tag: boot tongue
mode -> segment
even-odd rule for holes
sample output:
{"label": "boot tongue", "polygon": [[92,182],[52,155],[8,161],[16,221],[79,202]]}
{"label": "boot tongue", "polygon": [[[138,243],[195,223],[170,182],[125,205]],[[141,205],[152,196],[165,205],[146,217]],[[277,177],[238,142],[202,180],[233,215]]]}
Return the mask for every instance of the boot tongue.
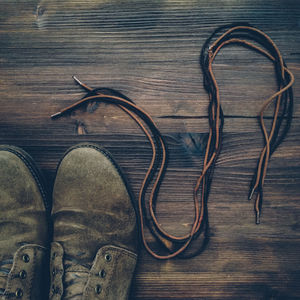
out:
{"label": "boot tongue", "polygon": [[70,257],[67,254],[64,259],[64,269],[65,273],[64,280],[64,300],[81,300],[83,296],[84,289],[87,283],[88,279],[89,272],[91,265],[85,263],[77,260],[77,259]]}
{"label": "boot tongue", "polygon": [[2,295],[4,294],[7,282],[7,278],[10,271],[12,267],[13,263],[13,259],[11,258],[12,259],[7,259],[0,261],[0,295]]}

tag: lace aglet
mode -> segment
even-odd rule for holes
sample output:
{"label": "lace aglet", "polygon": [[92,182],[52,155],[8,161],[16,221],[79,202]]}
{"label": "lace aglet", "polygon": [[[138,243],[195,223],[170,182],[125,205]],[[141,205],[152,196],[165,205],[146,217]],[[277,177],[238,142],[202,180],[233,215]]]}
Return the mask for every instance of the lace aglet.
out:
{"label": "lace aglet", "polygon": [[257,225],[260,224],[260,212],[258,211],[256,211],[256,223]]}
{"label": "lace aglet", "polygon": [[249,194],[248,199],[249,200],[251,200],[255,191],[255,187],[254,189],[253,187]]}
{"label": "lace aglet", "polygon": [[58,112],[56,113],[51,115],[51,119],[54,119],[60,117],[62,114],[62,112]]}
{"label": "lace aglet", "polygon": [[72,77],[77,84],[81,86],[84,84],[74,75]]}

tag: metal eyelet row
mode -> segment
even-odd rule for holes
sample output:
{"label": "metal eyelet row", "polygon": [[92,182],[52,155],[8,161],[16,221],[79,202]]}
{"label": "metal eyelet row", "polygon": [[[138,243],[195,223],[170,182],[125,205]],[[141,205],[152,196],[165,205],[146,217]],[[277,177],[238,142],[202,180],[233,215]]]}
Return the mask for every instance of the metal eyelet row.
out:
{"label": "metal eyelet row", "polygon": [[[27,272],[25,270],[21,270],[16,276],[13,277],[18,278],[22,279],[22,280],[27,278]],[[20,288],[18,288],[15,292],[13,296],[15,296],[17,298],[22,298],[24,293],[23,294],[23,290]],[[30,262],[30,256],[26,253],[22,255],[22,261],[27,264],[28,263]]]}
{"label": "metal eyelet row", "polygon": [[[104,258],[107,263],[111,262],[112,258],[112,255],[109,253],[105,253]],[[102,286],[101,284],[97,284],[95,288],[95,293],[99,295],[102,291]],[[106,277],[106,273],[105,269],[103,269],[99,271],[98,276],[103,279]]]}
{"label": "metal eyelet row", "polygon": [[[62,293],[61,289],[57,286],[56,286],[53,284],[51,288],[52,293],[55,294],[62,294]],[[54,277],[62,271],[55,269],[57,268],[53,268],[52,271],[52,276]],[[54,260],[57,258],[57,253],[55,252],[53,252],[51,259]]]}

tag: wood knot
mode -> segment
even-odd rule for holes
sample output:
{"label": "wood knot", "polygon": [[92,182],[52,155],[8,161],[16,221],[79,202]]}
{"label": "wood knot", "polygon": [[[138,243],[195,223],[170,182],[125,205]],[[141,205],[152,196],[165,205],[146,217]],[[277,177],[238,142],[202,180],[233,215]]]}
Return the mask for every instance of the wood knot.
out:
{"label": "wood knot", "polygon": [[38,19],[40,17],[45,13],[46,9],[42,6],[38,6],[37,8],[36,15]]}

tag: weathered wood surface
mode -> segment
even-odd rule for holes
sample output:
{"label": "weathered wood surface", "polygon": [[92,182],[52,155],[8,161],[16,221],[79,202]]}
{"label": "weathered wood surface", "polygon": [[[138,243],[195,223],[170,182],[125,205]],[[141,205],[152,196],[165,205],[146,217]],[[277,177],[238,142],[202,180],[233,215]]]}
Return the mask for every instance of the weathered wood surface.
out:
{"label": "weathered wood surface", "polygon": [[225,48],[217,58],[214,67],[221,90],[222,105],[226,116],[225,123],[224,146],[216,167],[209,203],[209,212],[212,236],[206,252],[191,260],[156,261],[142,250],[132,292],[132,299],[300,299],[300,133],[300,107],[298,103],[300,66],[300,2],[291,0],[241,1],[168,0],[162,1],[131,0],[22,1],[0,0],[0,142],[21,146],[33,156],[45,173],[51,187],[59,158],[69,146],[82,141],[93,141],[107,147],[123,168],[136,196],[151,156],[151,151],[148,142],[133,122],[115,107],[102,104],[78,110],[70,116],[53,121],[48,117],[83,96],[83,92],[72,82],[71,75],[75,74],[91,86],[112,87],[126,94],[152,115],[169,143],[170,151],[169,170],[161,191],[158,212],[160,222],[173,233],[186,233],[193,219],[192,188],[201,168],[207,130],[207,96],[202,86],[202,76],[198,62],[200,49],[207,37],[217,26],[235,21],[248,21],[270,35],[281,51],[289,67],[296,77],[294,89],[296,97],[294,120],[288,137],[272,157],[265,185],[262,225],[254,225],[253,203],[247,201],[248,186],[262,145],[262,138],[256,117],[264,99],[275,90],[275,81],[272,65],[264,58],[255,53],[237,46]]}

